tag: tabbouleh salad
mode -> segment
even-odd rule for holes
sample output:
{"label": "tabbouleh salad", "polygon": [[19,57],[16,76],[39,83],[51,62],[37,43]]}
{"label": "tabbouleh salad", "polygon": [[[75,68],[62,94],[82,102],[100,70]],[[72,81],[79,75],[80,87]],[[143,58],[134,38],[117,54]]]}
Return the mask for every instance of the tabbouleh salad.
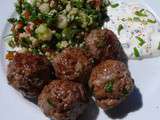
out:
{"label": "tabbouleh salad", "polygon": [[31,52],[34,54],[45,55],[48,57],[52,54],[58,52],[67,47],[84,47],[84,37],[87,33],[93,29],[97,28],[102,27],[104,21],[107,17],[106,10],[107,3],[102,0],[34,0],[30,1],[24,0],[18,0],[15,5],[16,11],[18,14],[18,18],[9,18],[8,20],[12,25],[11,32],[11,38],[9,42],[9,46],[13,48],[20,48],[20,52]]}

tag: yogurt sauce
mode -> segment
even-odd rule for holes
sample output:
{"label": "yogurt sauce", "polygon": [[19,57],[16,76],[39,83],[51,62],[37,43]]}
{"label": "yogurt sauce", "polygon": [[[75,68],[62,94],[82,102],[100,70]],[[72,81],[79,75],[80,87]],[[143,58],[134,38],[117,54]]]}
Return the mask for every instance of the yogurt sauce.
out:
{"label": "yogurt sauce", "polygon": [[118,1],[120,2],[111,2],[111,4],[108,8],[108,14],[110,18],[110,22],[105,23],[104,27],[113,30],[118,37],[127,55],[130,59],[141,59],[149,57],[155,57],[160,55],[160,25],[158,21],[154,15],[144,6],[142,5],[138,2],[122,2]]}

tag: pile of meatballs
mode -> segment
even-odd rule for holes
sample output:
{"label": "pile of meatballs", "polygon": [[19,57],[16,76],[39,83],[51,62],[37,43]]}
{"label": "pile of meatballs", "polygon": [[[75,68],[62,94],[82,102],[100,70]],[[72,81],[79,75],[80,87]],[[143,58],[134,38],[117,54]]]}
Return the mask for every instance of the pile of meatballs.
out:
{"label": "pile of meatballs", "polygon": [[128,69],[127,64],[127,58],[122,48],[120,43],[115,34],[111,31],[107,29],[95,29],[86,35],[85,40],[85,48],[66,48],[55,56],[50,62],[45,56],[38,55],[34,55],[30,53],[23,53],[15,52],[13,58],[10,62],[8,66],[8,71],[7,76],[9,84],[22,93],[24,97],[29,98],[33,98],[37,99],[38,106],[39,106],[46,116],[56,120],[77,120],[81,114],[83,114],[89,103],[93,98],[98,106],[105,110],[111,109],[117,106],[130,95],[133,90],[134,86],[134,82]]}

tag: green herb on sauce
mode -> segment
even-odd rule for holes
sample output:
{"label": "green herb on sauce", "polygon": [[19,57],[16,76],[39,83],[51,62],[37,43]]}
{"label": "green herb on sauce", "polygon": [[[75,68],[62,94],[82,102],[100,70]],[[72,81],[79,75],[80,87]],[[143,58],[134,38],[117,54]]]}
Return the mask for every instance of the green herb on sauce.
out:
{"label": "green herb on sauce", "polygon": [[138,50],[135,46],[135,48],[133,48],[134,52],[134,56],[137,57],[141,56],[140,55]]}
{"label": "green herb on sauce", "polygon": [[48,98],[47,101],[48,105],[52,107],[54,107],[55,106],[53,102]]}
{"label": "green herb on sauce", "polygon": [[115,3],[110,5],[112,8],[115,8],[119,6],[119,4],[118,3]]}
{"label": "green herb on sauce", "polygon": [[156,23],[156,20],[154,20],[148,19],[147,22],[150,23],[154,23],[152,24]]}
{"label": "green herb on sauce", "polygon": [[135,17],[134,16],[133,21],[138,22],[142,21],[141,20],[139,17]]}
{"label": "green herb on sauce", "polygon": [[156,49],[160,50],[160,43],[159,41],[158,48]]}
{"label": "green herb on sauce", "polygon": [[121,31],[121,30],[125,29],[124,28],[122,24],[121,23],[118,27],[118,31],[117,29],[119,36]]}
{"label": "green herb on sauce", "polygon": [[106,83],[104,88],[106,92],[110,92],[110,94],[113,90],[113,83],[115,82],[112,81],[110,81]]}
{"label": "green herb on sauce", "polygon": [[140,10],[135,12],[135,16],[136,15],[140,17],[147,17],[147,14],[146,14],[144,9],[142,9]]}
{"label": "green herb on sauce", "polygon": [[139,45],[142,46],[146,43],[145,42],[142,38],[137,36],[138,37],[136,37],[139,42]]}

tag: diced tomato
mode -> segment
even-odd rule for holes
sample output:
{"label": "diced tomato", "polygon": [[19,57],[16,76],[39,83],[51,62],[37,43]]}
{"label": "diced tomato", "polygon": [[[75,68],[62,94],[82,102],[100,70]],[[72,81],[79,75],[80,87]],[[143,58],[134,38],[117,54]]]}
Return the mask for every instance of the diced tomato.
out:
{"label": "diced tomato", "polygon": [[31,29],[30,26],[32,25],[28,24],[26,27],[26,29],[25,29],[27,33],[31,33]]}
{"label": "diced tomato", "polygon": [[24,16],[28,21],[30,19],[30,15],[29,11],[24,11],[23,16],[24,14]]}
{"label": "diced tomato", "polygon": [[17,25],[17,29],[19,30],[23,28],[23,25],[22,21],[19,21]]}

